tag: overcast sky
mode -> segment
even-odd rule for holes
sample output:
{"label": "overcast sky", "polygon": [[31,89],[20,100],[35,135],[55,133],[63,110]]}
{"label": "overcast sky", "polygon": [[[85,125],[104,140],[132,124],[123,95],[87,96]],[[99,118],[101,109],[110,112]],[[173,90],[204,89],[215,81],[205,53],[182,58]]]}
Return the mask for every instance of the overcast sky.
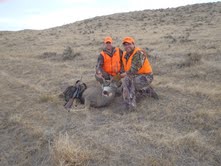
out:
{"label": "overcast sky", "polygon": [[211,2],[215,2],[218,0],[0,0],[0,31],[5,30],[11,30],[34,29],[44,29],[62,25],[85,19],[90,18],[97,16],[106,15],[115,13],[132,11],[148,9],[155,9],[173,7],[183,6],[189,4],[202,3]]}

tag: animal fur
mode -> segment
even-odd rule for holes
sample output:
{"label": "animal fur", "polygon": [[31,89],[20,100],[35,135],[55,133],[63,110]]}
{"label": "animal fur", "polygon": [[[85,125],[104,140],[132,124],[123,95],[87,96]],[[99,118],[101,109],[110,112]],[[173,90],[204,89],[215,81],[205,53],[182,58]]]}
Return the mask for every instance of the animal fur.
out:
{"label": "animal fur", "polygon": [[84,104],[86,108],[93,107],[98,107],[96,108],[107,106],[112,102],[115,96],[115,92],[114,90],[110,92],[109,93],[108,95],[104,95],[103,93],[103,89],[100,87],[90,87],[88,88],[84,91],[84,92],[82,96],[82,100],[84,101]]}

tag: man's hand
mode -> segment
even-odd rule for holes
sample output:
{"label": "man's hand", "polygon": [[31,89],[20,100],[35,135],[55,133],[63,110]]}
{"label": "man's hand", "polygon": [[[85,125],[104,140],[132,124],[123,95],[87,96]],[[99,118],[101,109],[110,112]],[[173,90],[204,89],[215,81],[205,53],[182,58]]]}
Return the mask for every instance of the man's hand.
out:
{"label": "man's hand", "polygon": [[121,78],[123,78],[128,74],[125,72],[121,74],[120,73]]}
{"label": "man's hand", "polygon": [[99,69],[98,71],[97,69],[96,74],[98,77],[102,77],[103,79],[102,73]]}

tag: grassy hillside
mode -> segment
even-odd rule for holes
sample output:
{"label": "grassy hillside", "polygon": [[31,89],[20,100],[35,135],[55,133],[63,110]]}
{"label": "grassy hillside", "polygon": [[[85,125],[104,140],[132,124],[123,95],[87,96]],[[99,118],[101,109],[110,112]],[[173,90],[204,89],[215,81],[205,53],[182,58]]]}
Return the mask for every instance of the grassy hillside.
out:
{"label": "grassy hillside", "polygon": [[[0,165],[8,166],[15,165],[19,166],[26,165],[145,165],[186,165],[210,165],[217,166],[221,165],[221,51],[221,2],[213,3],[199,4],[170,9],[148,10],[125,13],[121,13],[93,18],[54,28],[39,31],[25,30],[15,32],[5,31],[0,31],[0,143]],[[97,57],[102,47],[103,38],[109,35],[114,38],[114,45],[122,48],[121,42],[124,36],[132,36],[135,40],[138,47],[149,49],[149,59],[152,64],[155,75],[153,85],[159,95],[160,100],[155,100],[147,97],[138,102],[138,109],[135,113],[117,109],[121,103],[121,97],[117,98],[110,106],[98,109],[92,108],[88,111],[76,108],[68,112],[63,108],[64,101],[57,96],[68,86],[83,76],[83,81],[90,85],[97,85],[94,74]],[[65,53],[67,46],[73,50],[72,54],[67,57]]]}

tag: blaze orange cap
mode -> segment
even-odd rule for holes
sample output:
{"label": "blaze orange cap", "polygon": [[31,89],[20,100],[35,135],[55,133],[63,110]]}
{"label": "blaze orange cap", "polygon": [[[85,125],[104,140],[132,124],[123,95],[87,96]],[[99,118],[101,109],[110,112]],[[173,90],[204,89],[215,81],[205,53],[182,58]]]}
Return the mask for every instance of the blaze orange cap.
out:
{"label": "blaze orange cap", "polygon": [[105,37],[104,42],[105,43],[109,42],[112,43],[112,39],[109,35],[108,37]]}
{"label": "blaze orange cap", "polygon": [[129,44],[134,43],[135,43],[134,39],[131,37],[125,37],[123,40],[123,44],[126,43],[131,43]]}

